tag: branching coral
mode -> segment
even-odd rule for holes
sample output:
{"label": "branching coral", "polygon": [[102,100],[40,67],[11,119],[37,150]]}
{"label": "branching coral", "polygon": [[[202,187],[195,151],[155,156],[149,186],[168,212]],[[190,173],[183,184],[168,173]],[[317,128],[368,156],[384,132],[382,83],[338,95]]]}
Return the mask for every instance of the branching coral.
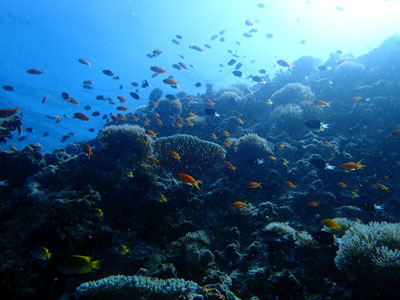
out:
{"label": "branching coral", "polygon": [[[205,170],[216,163],[219,160],[225,157],[226,151],[218,144],[202,140],[194,136],[182,134],[159,138],[151,143],[155,156],[161,161],[163,167],[169,168],[173,170],[187,171],[189,172],[199,170]],[[179,160],[171,155],[171,151],[175,152],[180,156],[180,160]]]}
{"label": "branching coral", "polygon": [[175,299],[179,296],[183,295],[187,295],[194,292],[199,289],[198,284],[192,281],[187,281],[183,279],[170,278],[165,280],[152,277],[137,275],[130,276],[120,275],[114,275],[95,281],[83,283],[77,287],[76,291],[78,294],[87,296],[96,299]]}
{"label": "branching coral", "polygon": [[400,263],[398,260],[400,257],[400,223],[391,224],[384,222],[380,223],[376,222],[372,222],[367,225],[363,224],[357,224],[348,229],[343,237],[335,259],[335,264],[339,269],[348,271],[361,269],[366,271],[380,267],[393,267],[400,268]]}

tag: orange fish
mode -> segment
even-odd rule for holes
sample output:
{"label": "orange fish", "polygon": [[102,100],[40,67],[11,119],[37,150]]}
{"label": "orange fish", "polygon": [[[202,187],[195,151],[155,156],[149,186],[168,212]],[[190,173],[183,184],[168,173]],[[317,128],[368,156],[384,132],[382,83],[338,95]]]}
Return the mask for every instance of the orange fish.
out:
{"label": "orange fish", "polygon": [[225,140],[223,144],[226,146],[224,147],[231,147],[232,143],[228,138],[227,140]]}
{"label": "orange fish", "polygon": [[163,80],[164,83],[169,85],[174,88],[177,88],[179,85],[179,83],[174,80],[170,78],[167,78]]}
{"label": "orange fish", "polygon": [[211,99],[207,98],[205,101],[210,105],[213,106],[215,104]]}
{"label": "orange fish", "polygon": [[160,164],[160,162],[157,158],[153,157],[149,157],[149,160],[155,163]]}
{"label": "orange fish", "polygon": [[189,126],[194,126],[194,123],[187,119],[184,119],[185,123]]}
{"label": "orange fish", "polygon": [[240,208],[247,205],[246,200],[245,202],[237,201],[232,204],[232,205],[237,208]]}
{"label": "orange fish", "polygon": [[90,160],[90,156],[94,154],[93,153],[89,144],[85,144],[82,149],[82,150]]}
{"label": "orange fish", "polygon": [[333,146],[332,143],[331,143],[328,141],[324,141],[324,143],[323,141],[324,145],[331,147]]}
{"label": "orange fish", "polygon": [[276,160],[277,158],[276,157],[271,155],[272,156],[267,157],[271,160]]}
{"label": "orange fish", "polygon": [[197,117],[194,113],[190,112],[188,114],[190,117],[197,118]]}
{"label": "orange fish", "polygon": [[386,191],[390,190],[388,189],[390,188],[380,183],[375,184],[381,189]]}
{"label": "orange fish", "polygon": [[223,131],[223,134],[227,137],[231,136],[230,135],[228,131]]}
{"label": "orange fish", "polygon": [[281,144],[280,143],[279,148],[280,150],[284,150],[285,146]]}
{"label": "orange fish", "polygon": [[74,116],[72,117],[79,119],[83,121],[89,121],[89,117],[86,115],[82,113],[78,112],[79,113],[74,113]]}
{"label": "orange fish", "polygon": [[61,117],[59,115],[55,115],[54,120],[55,118],[57,124],[58,123],[61,121]]}
{"label": "orange fish", "polygon": [[157,137],[157,134],[159,133],[156,133],[153,131],[149,129],[148,128],[145,132],[149,135],[153,137]]}
{"label": "orange fish", "polygon": [[143,124],[145,126],[149,126],[150,125],[149,121],[144,121]]}
{"label": "orange fish", "polygon": [[133,121],[138,122],[138,117],[134,115],[131,115],[130,117]]}
{"label": "orange fish", "polygon": [[217,135],[216,137],[215,133],[211,133],[211,137],[215,140],[217,140]]}
{"label": "orange fish", "polygon": [[253,188],[259,188],[260,187],[261,189],[261,186],[262,188],[261,183],[255,182],[250,182],[248,185],[248,187]]}
{"label": "orange fish", "polygon": [[389,178],[389,176],[384,176],[383,179],[388,180]]}
{"label": "orange fish", "polygon": [[172,103],[174,107],[181,108],[182,106],[180,102],[174,101]]}
{"label": "orange fish", "polygon": [[125,120],[126,120],[125,114],[124,116],[122,113],[118,113],[117,115],[120,119],[124,121]]}
{"label": "orange fish", "polygon": [[289,181],[285,181],[285,185],[286,184],[291,188],[296,188],[296,186],[293,182]]}
{"label": "orange fish", "polygon": [[319,206],[319,203],[317,202],[311,201],[307,204],[310,206],[315,207]]}
{"label": "orange fish", "polygon": [[173,158],[177,159],[180,163],[181,159],[178,153],[174,151],[170,151],[170,154]]}
{"label": "orange fish", "polygon": [[124,106],[119,106],[115,108],[120,111],[125,111],[129,110],[129,108]]}
{"label": "orange fish", "polygon": [[157,103],[153,101],[150,101],[148,102],[151,106],[156,107],[157,105]]}
{"label": "orange fish", "polygon": [[162,126],[163,124],[163,122],[159,119],[157,118],[155,119],[158,125]]}
{"label": "orange fish", "polygon": [[119,122],[119,120],[117,116],[112,115],[111,118],[114,122]]}
{"label": "orange fish", "polygon": [[227,168],[229,168],[233,171],[235,171],[236,167],[231,164],[230,162],[226,161],[223,162],[229,167]]}
{"label": "orange fish", "polygon": [[150,69],[154,72],[155,72],[152,77],[157,76],[159,74],[166,73],[168,72],[160,67],[156,66],[151,66]]}
{"label": "orange fish", "polygon": [[346,188],[347,186],[345,183],[341,182],[337,182],[336,185],[340,186],[338,187]]}
{"label": "orange fish", "polygon": [[240,118],[235,119],[237,120],[237,121],[240,125],[244,125],[244,123],[242,119]]}
{"label": "orange fish", "polygon": [[277,64],[281,66],[286,67],[291,71],[293,66],[289,63],[286,61],[282,59],[281,59],[277,61]]}
{"label": "orange fish", "polygon": [[356,170],[361,169],[364,167],[366,167],[365,165],[361,165],[361,162],[364,160],[362,159],[357,162],[358,163],[353,162],[349,162],[339,165],[339,167],[347,171],[352,171]]}
{"label": "orange fish", "polygon": [[125,103],[128,101],[122,96],[117,96],[117,97],[120,101],[121,103]]}
{"label": "orange fish", "polygon": [[360,96],[356,96],[358,97],[353,97],[352,100],[357,102],[358,101],[362,99],[362,97]]}
{"label": "orange fish", "polygon": [[330,107],[330,104],[329,103],[322,100],[316,100],[313,102],[321,106]]}
{"label": "orange fish", "polygon": [[200,188],[198,184],[202,182],[200,180],[196,180],[191,176],[187,174],[183,173],[176,173],[175,176],[184,183],[189,185],[193,185],[196,186],[197,189],[200,190]]}
{"label": "orange fish", "polygon": [[17,113],[21,113],[20,109],[19,111],[19,105],[17,108],[13,109],[4,109],[0,110],[0,118],[4,118],[12,116]]}
{"label": "orange fish", "polygon": [[80,104],[77,100],[72,97],[70,97],[65,101],[72,103],[73,104],[77,104],[75,105],[80,106]]}
{"label": "orange fish", "polygon": [[179,121],[175,121],[174,123],[176,127],[181,128],[182,128],[182,123],[178,122]]}
{"label": "orange fish", "polygon": [[184,119],[178,114],[177,118],[179,121],[183,121]]}

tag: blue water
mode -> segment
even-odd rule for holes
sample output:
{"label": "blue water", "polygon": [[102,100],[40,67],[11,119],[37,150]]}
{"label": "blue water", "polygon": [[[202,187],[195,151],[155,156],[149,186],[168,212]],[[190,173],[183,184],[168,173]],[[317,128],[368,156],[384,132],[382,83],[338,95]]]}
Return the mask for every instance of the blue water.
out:
{"label": "blue water", "polygon": [[[106,122],[99,117],[84,122],[62,116],[65,114],[71,116],[76,112],[85,112],[90,115],[95,109],[103,114],[116,113],[115,106],[94,99],[101,94],[115,99],[119,94],[129,100],[130,112],[145,104],[152,89],[160,86],[165,94],[178,91],[162,83],[163,76],[151,77],[150,65],[161,66],[180,83],[180,89],[190,94],[204,93],[206,83],[211,83],[216,89],[236,82],[250,82],[246,75],[258,75],[258,69],[266,69],[271,78],[277,69],[275,61],[282,58],[290,62],[306,54],[326,60],[330,53],[339,49],[357,56],[375,47],[383,40],[398,31],[396,10],[399,4],[394,1],[372,0],[367,3],[358,1],[240,1],[219,0],[87,1],[2,0],[0,5],[0,85],[10,85],[16,88],[15,92],[0,90],[0,108],[13,108],[19,105],[23,111],[23,128],[34,127],[34,133],[22,133],[28,138],[18,143],[16,135],[3,148],[13,145],[20,149],[29,143],[41,142],[46,152],[62,146],[61,137],[70,131],[76,134],[68,142],[94,138],[97,133],[90,133],[87,129],[94,128],[99,131]],[[237,61],[243,63],[241,80],[231,74],[232,68],[222,68],[217,65],[225,64],[233,57],[228,52],[229,48],[240,56]],[[133,81],[140,83],[147,78],[152,87],[140,91],[142,101],[137,101],[129,97],[129,92],[135,90],[130,84]],[[247,18],[255,22],[258,32],[248,39],[242,35],[251,28],[244,23]],[[79,108],[63,100],[60,95],[65,90],[82,104]],[[194,69],[177,71],[171,65],[182,60],[186,65],[192,64]],[[95,80],[95,89],[84,90],[81,84],[84,79]],[[110,69],[122,78],[116,81],[102,74],[103,69]],[[45,75],[34,76],[26,73],[29,68],[44,69]],[[158,57],[150,59],[146,55],[156,48],[164,52]],[[225,42],[219,40],[221,36],[211,42],[211,36],[225,30]],[[198,45],[206,50],[205,54],[188,48],[189,45]],[[92,68],[78,63],[79,58],[85,58],[92,63]],[[58,123],[45,117],[60,115],[62,120]],[[184,38],[176,45],[171,41],[178,34]],[[50,95],[45,105],[40,102],[45,94]],[[82,107],[90,105],[93,109],[87,113]],[[42,137],[43,132],[50,131],[50,137]],[[202,82],[204,86],[197,88],[193,84]],[[267,32],[275,36],[271,39],[266,38]],[[259,2],[265,5],[264,9],[257,6]],[[203,46],[206,43],[213,47],[208,49]],[[118,89],[122,83],[123,89]]]}

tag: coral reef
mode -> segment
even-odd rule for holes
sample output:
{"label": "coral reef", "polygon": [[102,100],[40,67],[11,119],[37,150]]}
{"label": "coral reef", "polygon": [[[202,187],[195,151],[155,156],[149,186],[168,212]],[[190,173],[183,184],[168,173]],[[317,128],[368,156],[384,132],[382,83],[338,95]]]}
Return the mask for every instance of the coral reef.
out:
{"label": "coral reef", "polygon": [[269,118],[274,124],[275,129],[283,130],[287,132],[291,135],[294,135],[302,131],[299,129],[304,129],[303,119],[303,109],[299,105],[295,104],[287,104],[285,105],[279,105],[270,113]]}
{"label": "coral reef", "polygon": [[18,127],[22,125],[22,117],[18,115],[15,115],[10,117],[4,118],[0,118],[0,144],[5,142],[13,137],[12,132],[16,130]]}
{"label": "coral reef", "polygon": [[248,166],[249,164],[253,164],[259,159],[265,158],[273,153],[273,145],[262,138],[256,134],[247,134],[235,140],[233,144],[235,152],[235,157],[240,161],[241,165]]}
{"label": "coral reef", "polygon": [[[218,161],[224,158],[226,151],[219,145],[215,143],[202,140],[194,136],[183,134],[173,135],[173,136],[158,138],[151,143],[152,148],[155,155],[162,163],[163,167],[182,172],[185,171],[197,174],[202,172],[213,165]],[[171,151],[178,153],[180,157],[180,161],[175,158],[171,155]]]}
{"label": "coral reef", "polygon": [[309,87],[299,83],[291,83],[286,85],[282,88],[272,94],[271,100],[278,105],[283,105],[292,103],[295,104],[299,104],[305,101],[312,101],[316,98]]}
{"label": "coral reef", "polygon": [[138,275],[129,276],[119,275],[115,275],[90,282],[83,283],[76,288],[77,293],[83,295],[96,299],[137,299],[141,298],[146,299],[175,299],[180,296],[186,296],[200,289],[197,283],[181,279],[171,278],[167,280]]}

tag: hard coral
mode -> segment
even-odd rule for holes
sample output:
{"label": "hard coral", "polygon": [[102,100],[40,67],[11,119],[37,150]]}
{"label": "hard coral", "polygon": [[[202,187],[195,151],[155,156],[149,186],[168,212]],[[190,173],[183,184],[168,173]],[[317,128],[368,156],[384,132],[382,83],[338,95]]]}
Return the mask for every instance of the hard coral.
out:
{"label": "hard coral", "polygon": [[303,85],[299,83],[289,83],[279,90],[273,93],[271,97],[271,101],[279,105],[287,104],[292,103],[298,104],[304,101],[314,101],[315,97],[310,88],[310,87]]}
{"label": "hard coral", "polygon": [[254,162],[258,159],[264,158],[273,153],[273,145],[262,138],[256,134],[248,134],[241,137],[234,142],[235,152],[239,159],[243,160],[245,164]]}

